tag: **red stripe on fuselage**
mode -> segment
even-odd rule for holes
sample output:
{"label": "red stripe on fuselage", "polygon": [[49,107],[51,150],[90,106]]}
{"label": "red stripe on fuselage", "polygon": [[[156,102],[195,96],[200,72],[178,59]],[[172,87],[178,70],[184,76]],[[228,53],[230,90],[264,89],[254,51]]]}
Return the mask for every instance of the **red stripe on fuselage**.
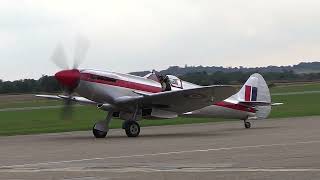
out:
{"label": "red stripe on fuselage", "polygon": [[256,112],[254,108],[249,107],[238,104],[229,103],[229,102],[222,101],[214,104],[214,105],[218,106],[232,109],[246,112],[254,113]]}
{"label": "red stripe on fuselage", "polygon": [[105,84],[119,87],[128,88],[130,89],[143,91],[153,93],[157,93],[162,91],[163,90],[159,87],[149,85],[133,82],[122,80],[115,79],[115,81],[111,81],[96,79],[92,79],[91,76],[97,76],[92,74],[86,73],[82,73],[81,76],[81,80],[97,83],[101,84]]}
{"label": "red stripe on fuselage", "polygon": [[245,101],[250,101],[251,97],[251,91],[252,87],[247,85],[245,87]]}

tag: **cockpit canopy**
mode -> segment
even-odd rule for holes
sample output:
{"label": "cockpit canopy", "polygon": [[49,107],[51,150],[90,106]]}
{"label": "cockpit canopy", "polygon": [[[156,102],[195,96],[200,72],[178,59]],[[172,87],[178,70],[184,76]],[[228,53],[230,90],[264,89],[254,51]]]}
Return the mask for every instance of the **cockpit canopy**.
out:
{"label": "cockpit canopy", "polygon": [[144,76],[145,78],[153,80],[157,82],[159,82],[158,75],[157,77],[156,73],[152,72],[153,73],[150,73]]}
{"label": "cockpit canopy", "polygon": [[153,72],[146,75],[145,78],[153,80],[160,83],[163,91],[171,91],[172,89],[172,87],[177,88],[183,89],[182,88],[182,82],[178,77],[171,75],[163,75],[157,72],[153,71]]}
{"label": "cockpit canopy", "polygon": [[171,86],[176,88],[180,88],[183,89],[182,84],[181,78],[180,80],[178,77],[171,75],[167,75],[168,79],[169,78]]}

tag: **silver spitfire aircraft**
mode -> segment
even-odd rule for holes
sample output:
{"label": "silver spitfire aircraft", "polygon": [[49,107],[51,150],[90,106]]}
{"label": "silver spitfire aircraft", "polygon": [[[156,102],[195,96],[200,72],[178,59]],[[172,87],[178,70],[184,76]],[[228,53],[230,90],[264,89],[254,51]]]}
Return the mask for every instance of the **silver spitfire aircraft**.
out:
{"label": "silver spitfire aircraft", "polygon": [[[102,110],[108,112],[106,119],[96,123],[93,127],[93,135],[97,138],[105,138],[109,130],[109,124],[114,117],[124,120],[123,127],[128,137],[137,137],[140,132],[140,127],[138,121],[142,119],[167,118],[175,118],[179,116],[216,117],[239,119],[244,121],[245,128],[250,128],[251,124],[247,120],[254,119],[263,119],[267,118],[271,111],[271,100],[268,87],[263,77],[259,74],[252,74],[239,92],[236,92],[234,87],[222,85],[201,86],[184,81],[172,75],[163,75],[153,72],[143,77],[120,73],[85,69],[83,70],[78,69],[79,65],[83,60],[88,47],[86,42],[79,43],[83,45],[75,49],[75,59],[73,68],[68,68],[64,51],[62,47],[58,46],[52,57],[53,62],[58,66],[68,70],[64,70],[55,74],[55,77],[64,89],[66,95],[36,95],[39,97],[65,101],[64,115],[70,113],[72,103],[77,103],[93,105]],[[80,96],[74,96],[75,93]]]}
{"label": "silver spitfire aircraft", "polygon": [[[39,97],[63,100],[67,102],[75,102],[93,105],[100,109],[108,112],[106,119],[97,123],[93,127],[93,133],[96,138],[104,138],[108,134],[110,121],[114,117],[124,120],[123,127],[128,137],[137,137],[140,132],[140,127],[137,121],[141,119],[168,118],[174,118],[181,116],[216,117],[229,118],[234,118],[244,120],[245,128],[250,128],[251,124],[246,120],[251,119],[262,119],[267,118],[271,110],[271,100],[268,87],[263,77],[259,74],[252,74],[243,87],[235,94],[235,87],[221,85],[205,86],[201,86],[184,81],[172,75],[160,75],[154,72],[144,77],[133,76],[129,74],[92,70],[83,70],[73,69],[58,72],[55,76],[59,83],[68,89],[69,95],[36,95]],[[79,96],[72,96],[71,93],[76,92]]]}

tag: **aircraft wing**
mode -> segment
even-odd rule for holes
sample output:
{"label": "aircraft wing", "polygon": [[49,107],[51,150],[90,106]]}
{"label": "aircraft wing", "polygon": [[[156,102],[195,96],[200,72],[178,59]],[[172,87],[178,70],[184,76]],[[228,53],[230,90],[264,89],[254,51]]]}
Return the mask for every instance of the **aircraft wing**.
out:
{"label": "aircraft wing", "polygon": [[144,94],[140,92],[136,93],[140,96],[132,97],[122,97],[116,100],[116,106],[123,106],[130,105],[138,103],[141,106],[145,108],[154,108],[162,110],[168,112],[174,112],[179,114],[191,111],[205,107],[211,105],[216,102],[224,100],[232,95],[236,92],[235,88],[231,86],[216,85],[214,86],[206,86],[189,89],[185,89],[174,91],[168,91],[155,94]]}
{"label": "aircraft wing", "polygon": [[[83,97],[72,96],[71,99],[74,102],[82,104],[87,104],[96,105],[99,103],[90,100]],[[69,98],[68,96],[60,95],[36,95],[36,97],[43,98],[58,100],[64,100]]]}

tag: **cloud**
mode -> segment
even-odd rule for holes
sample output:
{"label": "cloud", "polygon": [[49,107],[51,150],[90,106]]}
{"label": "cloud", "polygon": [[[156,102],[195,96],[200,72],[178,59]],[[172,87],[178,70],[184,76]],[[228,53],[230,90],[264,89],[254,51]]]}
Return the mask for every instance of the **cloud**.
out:
{"label": "cloud", "polygon": [[313,0],[284,0],[280,1],[272,0],[246,0],[242,1],[230,0],[221,1],[203,0],[196,1],[192,0],[145,0],[89,1],[67,0],[18,1],[2,0],[0,4],[0,46],[1,50],[0,59],[3,71],[0,71],[0,78],[5,79],[30,78],[36,78],[43,74],[52,74],[58,70],[48,59],[57,43],[64,43],[68,51],[68,56],[72,60],[74,37],[78,34],[84,34],[90,39],[91,45],[87,61],[80,67],[89,68],[95,68],[114,71],[127,72],[141,70],[162,69],[172,65],[194,65],[255,66],[293,64],[303,60],[317,60],[320,54],[319,48],[320,40],[318,34],[320,27],[319,17],[320,13],[320,2]]}

